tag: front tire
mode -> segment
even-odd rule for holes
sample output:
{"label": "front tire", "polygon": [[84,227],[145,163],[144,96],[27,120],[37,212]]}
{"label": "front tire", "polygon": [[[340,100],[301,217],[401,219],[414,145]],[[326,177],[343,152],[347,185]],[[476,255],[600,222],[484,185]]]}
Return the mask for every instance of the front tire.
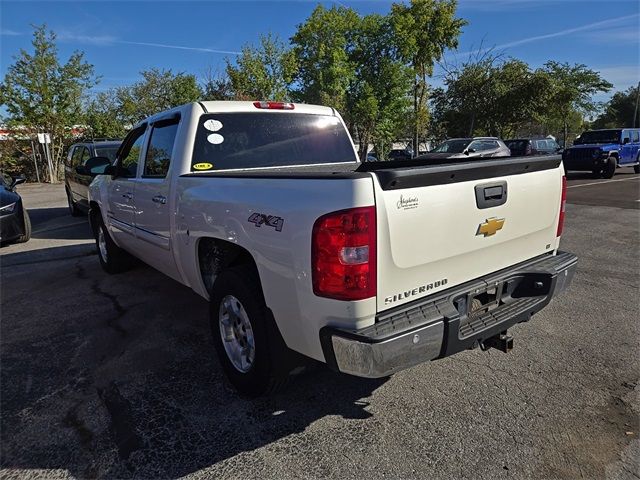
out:
{"label": "front tire", "polygon": [[609,179],[610,179],[614,177],[617,166],[617,159],[614,157],[610,157],[607,159],[607,163],[603,171],[603,177]]}
{"label": "front tire", "polygon": [[98,222],[95,231],[96,246],[100,263],[105,272],[112,274],[120,273],[129,269],[133,262],[133,258],[125,251],[116,245],[113,241],[101,217],[98,217]]}
{"label": "front tire", "polygon": [[70,193],[68,189],[66,189],[67,200],[68,204],[68,208],[70,213],[72,217],[77,217],[82,215],[82,213],[75,202],[74,202]]}
{"label": "front tire", "polygon": [[30,240],[31,236],[32,229],[30,219],[27,210],[23,208],[24,233],[16,239],[16,243],[24,243]]}
{"label": "front tire", "polygon": [[219,274],[213,286],[210,301],[210,320],[213,339],[218,358],[229,381],[242,395],[254,397],[277,390],[286,384],[293,366],[290,360],[290,353],[280,336],[274,321],[265,303],[260,284],[253,265],[240,265],[226,269]]}

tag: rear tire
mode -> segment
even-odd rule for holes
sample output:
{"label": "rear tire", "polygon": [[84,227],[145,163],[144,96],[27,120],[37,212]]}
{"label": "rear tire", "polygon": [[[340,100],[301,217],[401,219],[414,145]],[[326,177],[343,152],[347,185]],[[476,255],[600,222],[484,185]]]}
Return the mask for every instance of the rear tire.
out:
{"label": "rear tire", "polygon": [[16,243],[24,243],[28,241],[31,237],[32,228],[31,225],[30,218],[26,209],[23,206],[24,233],[16,239]]}
{"label": "rear tire", "polygon": [[210,323],[215,348],[220,362],[230,383],[243,395],[253,397],[273,392],[283,387],[288,381],[290,372],[295,366],[293,353],[287,348],[278,331],[272,316],[265,303],[261,287],[254,266],[247,264],[228,268],[219,274],[213,286],[210,301]]}
{"label": "rear tire", "polygon": [[607,163],[603,171],[603,177],[609,179],[610,179],[614,177],[617,166],[617,159],[614,157],[610,157],[607,159]]}
{"label": "rear tire", "polygon": [[95,231],[96,246],[100,263],[105,272],[112,274],[122,273],[132,267],[133,261],[133,257],[114,243],[102,219],[98,213],[98,222]]}
{"label": "rear tire", "polygon": [[68,189],[66,189],[66,191],[68,206],[71,216],[76,217],[81,216],[82,214],[77,205],[73,200],[71,195]]}

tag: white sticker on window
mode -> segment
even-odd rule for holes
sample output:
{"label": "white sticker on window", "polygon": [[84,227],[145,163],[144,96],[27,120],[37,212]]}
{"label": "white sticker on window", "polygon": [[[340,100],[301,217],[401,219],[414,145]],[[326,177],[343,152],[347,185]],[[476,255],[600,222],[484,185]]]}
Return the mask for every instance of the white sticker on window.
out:
{"label": "white sticker on window", "polygon": [[208,119],[210,120],[205,121],[204,126],[207,130],[214,132],[218,131],[219,130],[223,127],[223,125],[220,121],[212,119]]}
{"label": "white sticker on window", "polygon": [[207,136],[207,138],[208,142],[214,144],[220,144],[224,141],[224,137],[222,135],[218,134],[211,134]]}

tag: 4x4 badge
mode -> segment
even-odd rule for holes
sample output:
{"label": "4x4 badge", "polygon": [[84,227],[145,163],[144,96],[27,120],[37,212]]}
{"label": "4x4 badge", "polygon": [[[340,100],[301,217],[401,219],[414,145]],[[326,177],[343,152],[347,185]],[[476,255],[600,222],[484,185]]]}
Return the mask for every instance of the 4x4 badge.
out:
{"label": "4x4 badge", "polygon": [[485,237],[494,235],[497,231],[502,229],[505,221],[505,218],[499,219],[495,217],[491,217],[493,218],[486,219],[486,222],[480,224],[477,231],[476,235],[484,234],[484,238]]}

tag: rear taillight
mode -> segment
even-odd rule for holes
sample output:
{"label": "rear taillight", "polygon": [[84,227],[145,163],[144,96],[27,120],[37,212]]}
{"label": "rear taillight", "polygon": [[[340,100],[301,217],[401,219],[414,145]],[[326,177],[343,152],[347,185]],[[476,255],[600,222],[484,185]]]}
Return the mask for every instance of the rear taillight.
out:
{"label": "rear taillight", "polygon": [[560,211],[557,229],[557,237],[561,236],[563,229],[565,216],[566,196],[567,189],[566,180],[566,176],[562,176],[562,190],[560,207]]}
{"label": "rear taillight", "polygon": [[282,102],[260,101],[256,101],[253,104],[256,108],[263,109],[290,110],[293,110],[296,106],[292,103]]}
{"label": "rear taillight", "polygon": [[376,215],[374,206],[369,206],[333,212],[317,219],[313,227],[312,240],[312,280],[314,293],[319,296],[342,300],[360,300],[376,296],[377,287],[376,268]]}

